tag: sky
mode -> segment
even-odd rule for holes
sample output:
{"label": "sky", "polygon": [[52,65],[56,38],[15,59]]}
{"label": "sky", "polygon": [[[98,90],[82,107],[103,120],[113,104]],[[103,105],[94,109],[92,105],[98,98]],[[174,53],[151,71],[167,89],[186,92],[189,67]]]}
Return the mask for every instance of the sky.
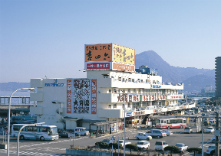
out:
{"label": "sky", "polygon": [[84,44],[113,43],[135,49],[135,54],[150,50],[154,51],[164,60],[172,66],[181,67],[193,67],[201,69],[215,69],[215,57],[221,56],[221,0],[0,0],[0,82],[30,82],[30,79],[39,78],[79,78],[86,77],[84,70]]}

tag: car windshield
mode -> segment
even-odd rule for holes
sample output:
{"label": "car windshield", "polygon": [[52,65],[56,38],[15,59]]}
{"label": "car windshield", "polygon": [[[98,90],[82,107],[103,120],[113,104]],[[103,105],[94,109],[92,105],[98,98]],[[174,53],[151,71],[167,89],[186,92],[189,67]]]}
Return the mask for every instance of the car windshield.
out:
{"label": "car windshield", "polygon": [[119,143],[123,143],[123,141],[119,141]]}
{"label": "car windshield", "polygon": [[182,147],[184,145],[180,144],[176,144],[177,147]]}
{"label": "car windshield", "polygon": [[156,142],[156,145],[162,145],[162,142]]}
{"label": "car windshield", "polygon": [[214,129],[211,127],[207,128],[210,129]]}
{"label": "car windshield", "polygon": [[210,146],[207,148],[214,149],[215,149],[215,146]]}
{"label": "car windshield", "polygon": [[144,142],[137,142],[137,145],[144,145]]}

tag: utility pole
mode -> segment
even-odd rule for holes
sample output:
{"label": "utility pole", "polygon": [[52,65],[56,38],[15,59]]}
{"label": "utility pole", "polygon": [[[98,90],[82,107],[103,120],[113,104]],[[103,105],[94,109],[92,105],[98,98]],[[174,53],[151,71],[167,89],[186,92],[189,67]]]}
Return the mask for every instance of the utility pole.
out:
{"label": "utility pole", "polygon": [[215,132],[216,138],[216,144],[215,155],[218,156],[219,156],[219,138],[220,134],[219,129],[219,114],[220,113],[216,112],[216,134]]}

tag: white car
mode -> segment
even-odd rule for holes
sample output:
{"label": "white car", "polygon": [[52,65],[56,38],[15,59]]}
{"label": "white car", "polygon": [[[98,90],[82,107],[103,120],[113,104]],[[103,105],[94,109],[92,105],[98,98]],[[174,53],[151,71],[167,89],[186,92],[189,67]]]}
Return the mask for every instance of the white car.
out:
{"label": "white car", "polygon": [[173,135],[173,132],[169,130],[162,130],[163,132],[167,134],[167,136]]}
{"label": "white car", "polygon": [[[124,147],[124,140],[119,140],[119,144],[123,145],[121,146]],[[131,144],[131,142],[127,141],[125,141],[125,147],[127,144]],[[118,141],[117,142],[118,144]]]}
{"label": "white car", "polygon": [[182,153],[188,149],[188,146],[183,143],[177,143],[175,146],[179,148],[180,152],[182,152]]}
{"label": "white car", "polygon": [[151,140],[152,138],[153,137],[145,134],[146,133],[139,132],[141,133],[137,133],[136,138],[139,140]]}
{"label": "white car", "polygon": [[167,148],[168,144],[164,141],[156,141],[155,146],[155,150],[159,150],[163,151],[166,146]]}
{"label": "white car", "polygon": [[142,150],[147,149],[149,149],[150,145],[151,144],[147,141],[138,141],[137,144],[138,149]]}
{"label": "white car", "polygon": [[212,133],[216,130],[212,127],[209,127],[203,131],[206,133]]}
{"label": "white car", "polygon": [[210,154],[213,149],[214,151],[216,147],[215,144],[213,144],[209,146],[206,151],[206,154],[210,155]]}

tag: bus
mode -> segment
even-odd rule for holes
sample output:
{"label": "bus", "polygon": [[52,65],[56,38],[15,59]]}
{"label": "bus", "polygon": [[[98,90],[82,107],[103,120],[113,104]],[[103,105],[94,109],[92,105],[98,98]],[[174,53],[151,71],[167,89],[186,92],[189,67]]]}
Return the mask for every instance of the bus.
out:
{"label": "bus", "polygon": [[18,133],[22,126],[27,125],[26,127],[24,127],[20,133],[20,137],[19,138],[22,140],[26,139],[41,140],[58,140],[59,138],[57,126],[53,125],[39,125],[27,126],[29,125],[27,124],[13,124],[11,130],[11,136],[14,137],[18,137],[18,134]]}
{"label": "bus", "polygon": [[187,126],[186,123],[186,118],[164,118],[160,119],[159,118],[155,119],[157,129],[158,128],[168,129],[173,128],[185,128]]}

